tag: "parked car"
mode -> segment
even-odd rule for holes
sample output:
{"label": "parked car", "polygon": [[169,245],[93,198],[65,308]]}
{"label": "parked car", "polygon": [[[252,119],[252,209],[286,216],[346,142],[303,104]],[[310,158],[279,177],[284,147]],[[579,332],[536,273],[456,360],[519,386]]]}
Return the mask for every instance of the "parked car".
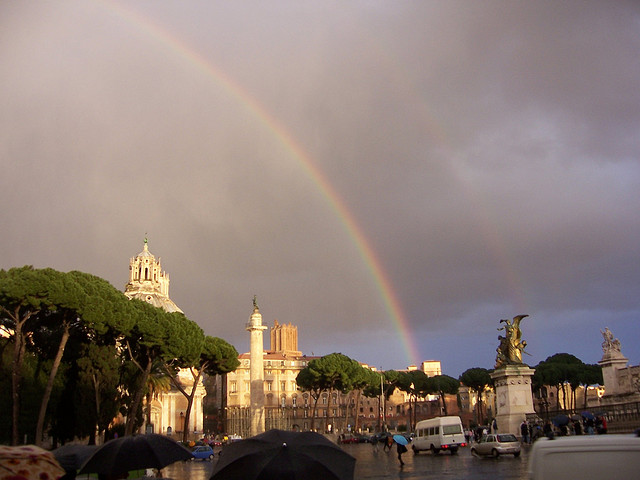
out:
{"label": "parked car", "polygon": [[360,434],[354,434],[354,436],[357,440],[358,443],[370,443],[370,437],[366,435]]}
{"label": "parked car", "polygon": [[475,455],[490,455],[494,457],[497,457],[502,454],[512,454],[516,457],[520,456],[521,449],[521,444],[513,434],[488,434],[480,439],[479,442],[471,447],[471,453]]}
{"label": "parked car", "polygon": [[351,434],[343,434],[338,437],[338,443],[343,444],[352,444],[359,443],[359,438]]}
{"label": "parked car", "polygon": [[213,450],[210,446],[206,445],[200,445],[202,446],[197,446],[193,448],[192,452],[191,452],[193,456],[192,460],[198,459],[207,460],[212,460],[215,455]]}

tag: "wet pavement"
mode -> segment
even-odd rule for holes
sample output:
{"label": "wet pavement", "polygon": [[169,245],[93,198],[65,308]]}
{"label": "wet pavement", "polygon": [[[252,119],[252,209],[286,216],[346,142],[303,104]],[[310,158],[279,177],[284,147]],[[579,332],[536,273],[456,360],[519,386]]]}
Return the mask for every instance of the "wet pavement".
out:
{"label": "wet pavement", "polygon": [[[446,479],[503,480],[525,480],[529,477],[527,473],[529,446],[523,447],[522,455],[516,459],[511,455],[495,458],[479,458],[472,456],[468,448],[460,449],[457,455],[442,453],[435,455],[428,453],[422,453],[415,455],[410,451],[403,455],[404,467],[400,467],[395,449],[385,453],[380,445],[377,451],[369,444],[342,445],[344,450],[357,458],[355,473],[355,480],[376,479]],[[208,480],[216,460],[212,461],[179,462],[164,469],[163,476],[178,480]]]}

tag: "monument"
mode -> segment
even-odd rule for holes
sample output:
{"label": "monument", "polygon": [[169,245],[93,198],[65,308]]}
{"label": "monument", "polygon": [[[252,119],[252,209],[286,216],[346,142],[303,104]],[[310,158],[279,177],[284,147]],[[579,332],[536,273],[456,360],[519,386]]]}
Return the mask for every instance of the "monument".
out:
{"label": "monument", "polygon": [[496,421],[499,433],[510,433],[520,436],[519,426],[526,418],[528,414],[534,414],[531,379],[535,371],[522,362],[522,354],[527,344],[522,339],[520,322],[529,315],[518,315],[511,320],[499,320],[502,325],[498,330],[504,330],[504,335],[497,336],[500,342],[497,351],[495,370],[490,374],[494,381],[496,397]]}
{"label": "monument", "polygon": [[262,319],[257,302],[256,296],[253,297],[253,312],[246,326],[246,330],[250,332],[250,435],[255,436],[265,431],[264,379],[264,371],[263,358],[264,354],[263,337],[263,331],[268,327],[262,325]]}
{"label": "monument", "polygon": [[603,355],[601,359],[598,363],[602,368],[603,381],[605,389],[605,393],[602,399],[604,403],[620,403],[628,401],[637,401],[640,397],[640,367],[629,367],[627,358],[622,354],[620,341],[614,337],[610,330],[607,326],[604,332],[601,331],[604,339],[602,345]]}

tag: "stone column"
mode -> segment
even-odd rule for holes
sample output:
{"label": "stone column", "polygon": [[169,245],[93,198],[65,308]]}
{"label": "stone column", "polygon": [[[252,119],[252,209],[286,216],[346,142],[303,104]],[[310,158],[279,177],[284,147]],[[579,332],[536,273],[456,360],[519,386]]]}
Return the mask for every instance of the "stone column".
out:
{"label": "stone column", "polygon": [[496,396],[496,420],[499,433],[511,433],[520,437],[520,425],[526,418],[526,414],[534,414],[531,380],[535,370],[523,364],[509,364],[492,371],[491,376],[494,380]]}
{"label": "stone column", "polygon": [[254,310],[245,329],[250,332],[250,434],[252,437],[265,431],[264,383],[264,376],[263,357],[264,353],[263,340],[263,331],[268,328],[262,325],[262,316],[260,313],[254,296]]}

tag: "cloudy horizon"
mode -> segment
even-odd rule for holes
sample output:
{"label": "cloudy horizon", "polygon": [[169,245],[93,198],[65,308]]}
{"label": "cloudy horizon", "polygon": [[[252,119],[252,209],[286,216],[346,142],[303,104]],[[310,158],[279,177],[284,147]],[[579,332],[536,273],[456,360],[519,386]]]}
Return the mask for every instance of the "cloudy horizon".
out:
{"label": "cloudy horizon", "polygon": [[456,377],[468,367],[494,367],[500,319],[529,314],[521,324],[531,366],[560,351],[573,354],[589,364],[601,359],[602,330],[609,326],[631,364],[639,364],[640,241],[640,5],[633,1],[445,2],[191,2],[95,0],[91,2],[5,2],[0,9],[0,135],[2,226],[0,269],[29,265],[92,273],[123,289],[128,279],[128,260],[142,250],[144,238],[171,278],[170,298],[209,335],[220,336],[242,352],[248,351],[247,323],[256,294],[265,325],[291,323],[298,326],[300,350],[311,356],[339,352],[381,369],[402,369],[425,360],[440,360],[443,372]]}

